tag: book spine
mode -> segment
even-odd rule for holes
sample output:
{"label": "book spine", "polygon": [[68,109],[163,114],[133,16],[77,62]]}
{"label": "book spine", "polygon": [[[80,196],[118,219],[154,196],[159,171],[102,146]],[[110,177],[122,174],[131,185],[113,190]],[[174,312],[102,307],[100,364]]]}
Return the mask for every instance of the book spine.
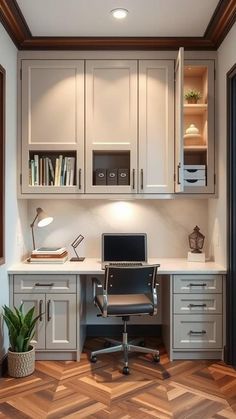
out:
{"label": "book spine", "polygon": [[38,155],[34,155],[34,159],[35,171],[35,181],[34,183],[37,187],[39,184],[39,157]]}
{"label": "book spine", "polygon": [[31,185],[34,186],[35,184],[35,161],[33,160],[31,160]]}
{"label": "book spine", "polygon": [[39,162],[39,185],[41,185],[42,187],[43,183],[43,177],[42,179],[43,171],[43,161],[42,157],[40,157]]}

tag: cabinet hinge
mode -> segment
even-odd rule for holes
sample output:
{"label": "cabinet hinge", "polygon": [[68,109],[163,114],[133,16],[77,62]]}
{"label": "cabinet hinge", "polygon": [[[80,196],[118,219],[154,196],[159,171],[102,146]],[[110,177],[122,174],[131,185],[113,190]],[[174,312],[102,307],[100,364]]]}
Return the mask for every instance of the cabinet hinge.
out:
{"label": "cabinet hinge", "polygon": [[216,185],[216,173],[214,173],[214,185]]}
{"label": "cabinet hinge", "polygon": [[22,69],[20,69],[20,80],[22,80]]}
{"label": "cabinet hinge", "polygon": [[20,174],[20,185],[22,185],[22,174]]}

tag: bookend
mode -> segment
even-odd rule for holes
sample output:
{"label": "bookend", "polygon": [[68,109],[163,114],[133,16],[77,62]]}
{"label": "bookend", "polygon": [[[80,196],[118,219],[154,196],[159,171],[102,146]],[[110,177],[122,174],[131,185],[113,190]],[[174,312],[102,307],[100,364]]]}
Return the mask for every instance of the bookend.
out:
{"label": "bookend", "polygon": [[81,243],[84,238],[85,237],[80,234],[71,244],[76,255],[76,257],[73,257],[69,260],[72,262],[81,262],[85,260],[85,257],[79,257],[78,253],[76,251],[77,246]]}

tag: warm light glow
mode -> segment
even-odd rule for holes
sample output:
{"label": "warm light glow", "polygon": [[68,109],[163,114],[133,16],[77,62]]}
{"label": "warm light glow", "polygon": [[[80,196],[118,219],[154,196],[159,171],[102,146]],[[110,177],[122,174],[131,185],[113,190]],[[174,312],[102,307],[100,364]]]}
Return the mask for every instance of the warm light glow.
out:
{"label": "warm light glow", "polygon": [[118,19],[122,19],[126,18],[128,14],[128,10],[126,9],[119,8],[111,10],[111,13],[114,18]]}
{"label": "warm light glow", "polygon": [[119,201],[112,203],[112,212],[116,219],[126,220],[131,219],[133,215],[132,206],[129,202]]}
{"label": "warm light glow", "polygon": [[53,217],[46,217],[48,218],[44,218],[40,220],[39,221],[37,225],[39,226],[37,227],[43,227],[48,225],[53,221]]}

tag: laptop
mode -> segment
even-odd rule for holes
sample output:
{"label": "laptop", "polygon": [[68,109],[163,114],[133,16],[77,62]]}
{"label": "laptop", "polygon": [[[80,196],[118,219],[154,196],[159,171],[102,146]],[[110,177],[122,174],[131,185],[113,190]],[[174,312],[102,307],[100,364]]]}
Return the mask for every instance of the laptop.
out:
{"label": "laptop", "polygon": [[105,265],[116,266],[141,266],[147,264],[147,235],[144,233],[119,233],[115,234],[111,233],[103,233],[102,236],[102,269],[105,269]]}

